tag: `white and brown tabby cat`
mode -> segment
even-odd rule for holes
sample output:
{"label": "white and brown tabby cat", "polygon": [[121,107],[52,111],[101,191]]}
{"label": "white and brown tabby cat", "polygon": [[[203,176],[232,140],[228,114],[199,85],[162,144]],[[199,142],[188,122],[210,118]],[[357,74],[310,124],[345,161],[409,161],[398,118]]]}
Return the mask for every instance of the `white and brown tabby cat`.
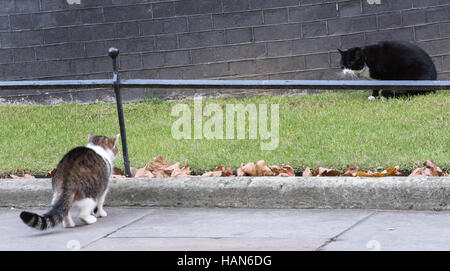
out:
{"label": "white and brown tabby cat", "polygon": [[[51,209],[45,214],[41,216],[37,214],[25,211],[20,214],[22,221],[29,226],[39,230],[45,230],[55,226],[62,222],[65,227],[74,227],[75,225],[70,214],[71,208],[78,208],[79,212],[78,216],[81,221],[87,224],[91,224],[96,222],[98,217],[106,217],[107,215],[103,208],[103,204],[108,190],[108,186],[111,176],[113,167],[112,163],[118,152],[116,145],[119,135],[111,138],[89,134],[88,139],[88,144],[84,147],[78,147],[73,149],[66,154],[59,163],[52,181],[53,194],[52,205]],[[96,208],[97,217],[93,215]]]}

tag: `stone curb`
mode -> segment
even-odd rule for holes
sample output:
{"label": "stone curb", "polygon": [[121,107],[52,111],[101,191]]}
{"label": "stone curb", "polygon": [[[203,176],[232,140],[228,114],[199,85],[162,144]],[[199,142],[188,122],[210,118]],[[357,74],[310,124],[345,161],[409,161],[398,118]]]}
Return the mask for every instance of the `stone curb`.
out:
{"label": "stone curb", "polygon": [[[190,178],[113,179],[110,188],[106,201],[107,206],[184,207],[225,207],[248,208],[331,208],[340,209],[359,208],[363,209],[442,210],[450,210],[450,177],[418,177],[414,178],[402,177],[372,178],[328,177],[229,177],[211,178],[189,177]],[[51,199],[51,179],[1,179],[0,184],[0,207],[48,207]]]}

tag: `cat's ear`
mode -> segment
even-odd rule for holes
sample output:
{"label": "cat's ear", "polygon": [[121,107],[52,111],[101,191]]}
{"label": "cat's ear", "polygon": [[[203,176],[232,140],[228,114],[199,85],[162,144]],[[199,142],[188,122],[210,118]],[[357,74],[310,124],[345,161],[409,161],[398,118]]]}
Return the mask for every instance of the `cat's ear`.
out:
{"label": "cat's ear", "polygon": [[345,52],[341,50],[342,49],[337,48],[338,51],[341,55]]}
{"label": "cat's ear", "polygon": [[88,142],[92,142],[93,138],[94,138],[94,134],[90,133],[89,132],[88,138]]}

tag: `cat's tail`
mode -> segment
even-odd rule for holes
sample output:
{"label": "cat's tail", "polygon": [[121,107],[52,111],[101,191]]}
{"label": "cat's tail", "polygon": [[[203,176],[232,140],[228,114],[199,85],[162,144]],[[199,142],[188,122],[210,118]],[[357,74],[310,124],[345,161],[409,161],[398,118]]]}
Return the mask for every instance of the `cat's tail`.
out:
{"label": "cat's tail", "polygon": [[52,207],[50,211],[45,214],[41,216],[37,214],[30,212],[23,211],[20,215],[20,217],[24,223],[33,228],[40,230],[45,230],[54,227],[62,222],[64,217],[68,214],[72,202],[71,198],[63,194],[56,202]]}

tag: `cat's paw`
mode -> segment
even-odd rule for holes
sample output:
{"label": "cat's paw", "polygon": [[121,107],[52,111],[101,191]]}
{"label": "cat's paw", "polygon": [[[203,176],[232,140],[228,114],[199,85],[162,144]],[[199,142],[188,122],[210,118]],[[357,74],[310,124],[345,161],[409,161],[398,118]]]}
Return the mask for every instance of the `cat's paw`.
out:
{"label": "cat's paw", "polygon": [[74,228],[76,226],[74,222],[73,221],[69,222],[63,221],[63,227],[68,228]]}
{"label": "cat's paw", "polygon": [[98,210],[97,213],[97,217],[101,218],[102,217],[106,217],[107,215],[106,210],[105,212],[102,208],[101,210]]}
{"label": "cat's paw", "polygon": [[376,100],[376,97],[372,96],[369,96],[368,99],[370,101]]}
{"label": "cat's paw", "polygon": [[80,220],[86,224],[92,224],[96,222],[97,222],[97,218],[95,216],[89,215],[90,216],[83,217],[79,217]]}

